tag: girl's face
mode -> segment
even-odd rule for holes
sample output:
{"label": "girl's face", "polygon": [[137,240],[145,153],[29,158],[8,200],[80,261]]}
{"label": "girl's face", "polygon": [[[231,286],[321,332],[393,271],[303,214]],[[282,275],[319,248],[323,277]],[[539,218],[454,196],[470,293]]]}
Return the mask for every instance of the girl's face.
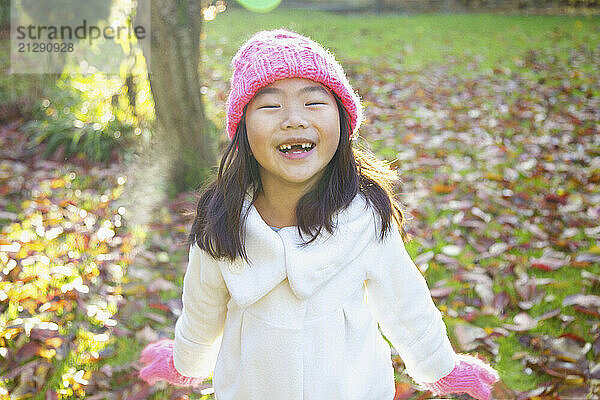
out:
{"label": "girl's face", "polygon": [[249,144],[252,152],[259,165],[262,185],[272,188],[283,188],[291,185],[307,189],[317,182],[337,150],[340,138],[340,133],[338,108],[334,97],[327,87],[312,80],[301,78],[289,78],[276,81],[258,91],[246,108],[246,127]]}

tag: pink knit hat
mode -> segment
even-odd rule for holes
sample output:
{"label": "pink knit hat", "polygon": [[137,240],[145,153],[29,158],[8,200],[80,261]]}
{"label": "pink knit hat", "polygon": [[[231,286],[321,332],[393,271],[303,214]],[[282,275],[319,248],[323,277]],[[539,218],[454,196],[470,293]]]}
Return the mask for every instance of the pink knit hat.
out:
{"label": "pink knit hat", "polygon": [[233,72],[231,80],[231,88],[227,102],[227,128],[230,139],[234,138],[237,126],[241,119],[244,107],[261,88],[277,80],[296,77],[310,79],[326,86],[338,95],[350,116],[352,133],[357,134],[359,128],[364,119],[362,106],[358,95],[353,90],[346,77],[342,68],[332,55],[319,44],[309,38],[285,29],[274,29],[276,30],[258,32],[243,44],[231,61]]}

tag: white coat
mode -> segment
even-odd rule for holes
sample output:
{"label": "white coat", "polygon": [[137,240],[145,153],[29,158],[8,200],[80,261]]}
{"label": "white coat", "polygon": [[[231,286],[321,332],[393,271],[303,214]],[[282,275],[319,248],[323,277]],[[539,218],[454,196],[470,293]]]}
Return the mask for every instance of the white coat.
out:
{"label": "white coat", "polygon": [[395,226],[382,243],[378,240],[380,220],[361,195],[357,195],[349,207],[337,214],[337,227],[333,235],[323,232],[315,242],[303,248],[296,227],[285,227],[275,233],[264,221],[252,205],[246,223],[246,249],[251,265],[239,259],[234,262],[215,260],[196,245],[191,246],[183,290],[183,309],[175,327],[174,365],[181,374],[194,377],[212,375],[216,400],[266,399],[273,400],[299,400],[352,399],[393,400],[395,389],[390,347],[379,332],[377,323],[402,358],[411,377],[422,382],[434,382],[451,372],[455,364],[455,354],[446,334],[446,326],[432,300],[426,282],[407,253],[400,235]]}

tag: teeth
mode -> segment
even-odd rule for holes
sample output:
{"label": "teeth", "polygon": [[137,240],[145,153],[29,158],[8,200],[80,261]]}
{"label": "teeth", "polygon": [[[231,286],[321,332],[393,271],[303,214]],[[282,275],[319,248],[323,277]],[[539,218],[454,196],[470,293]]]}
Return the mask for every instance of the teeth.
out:
{"label": "teeth", "polygon": [[[278,147],[282,150],[291,150],[292,146],[291,144],[283,144]],[[300,145],[303,149],[312,147],[312,144],[310,143],[298,143],[293,145]]]}

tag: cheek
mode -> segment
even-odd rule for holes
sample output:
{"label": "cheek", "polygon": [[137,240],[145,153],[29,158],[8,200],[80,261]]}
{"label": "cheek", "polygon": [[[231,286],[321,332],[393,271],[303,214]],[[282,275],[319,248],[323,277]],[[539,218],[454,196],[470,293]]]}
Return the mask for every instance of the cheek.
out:
{"label": "cheek", "polygon": [[336,143],[336,148],[339,141],[340,135],[341,134],[340,129],[340,124],[339,115],[337,111],[336,109],[336,111],[330,119],[329,130],[335,138],[334,140]]}
{"label": "cheek", "polygon": [[260,156],[262,147],[260,138],[258,138],[254,135],[255,136],[249,136],[248,139],[250,150],[253,155],[259,154]]}
{"label": "cheek", "polygon": [[264,146],[266,142],[266,138],[261,135],[261,130],[257,127],[261,125],[259,125],[253,120],[247,122],[246,128],[248,141],[250,148],[253,153],[259,152],[262,146]]}
{"label": "cheek", "polygon": [[336,118],[333,123],[330,125],[329,130],[330,134],[327,136],[327,140],[330,151],[334,154],[338,147],[339,146],[340,136],[339,122]]}
{"label": "cheek", "polygon": [[253,134],[248,136],[248,140],[250,149],[250,152],[259,163],[260,164],[266,162],[274,156],[271,152],[272,148],[270,142],[266,136],[257,134]]}

